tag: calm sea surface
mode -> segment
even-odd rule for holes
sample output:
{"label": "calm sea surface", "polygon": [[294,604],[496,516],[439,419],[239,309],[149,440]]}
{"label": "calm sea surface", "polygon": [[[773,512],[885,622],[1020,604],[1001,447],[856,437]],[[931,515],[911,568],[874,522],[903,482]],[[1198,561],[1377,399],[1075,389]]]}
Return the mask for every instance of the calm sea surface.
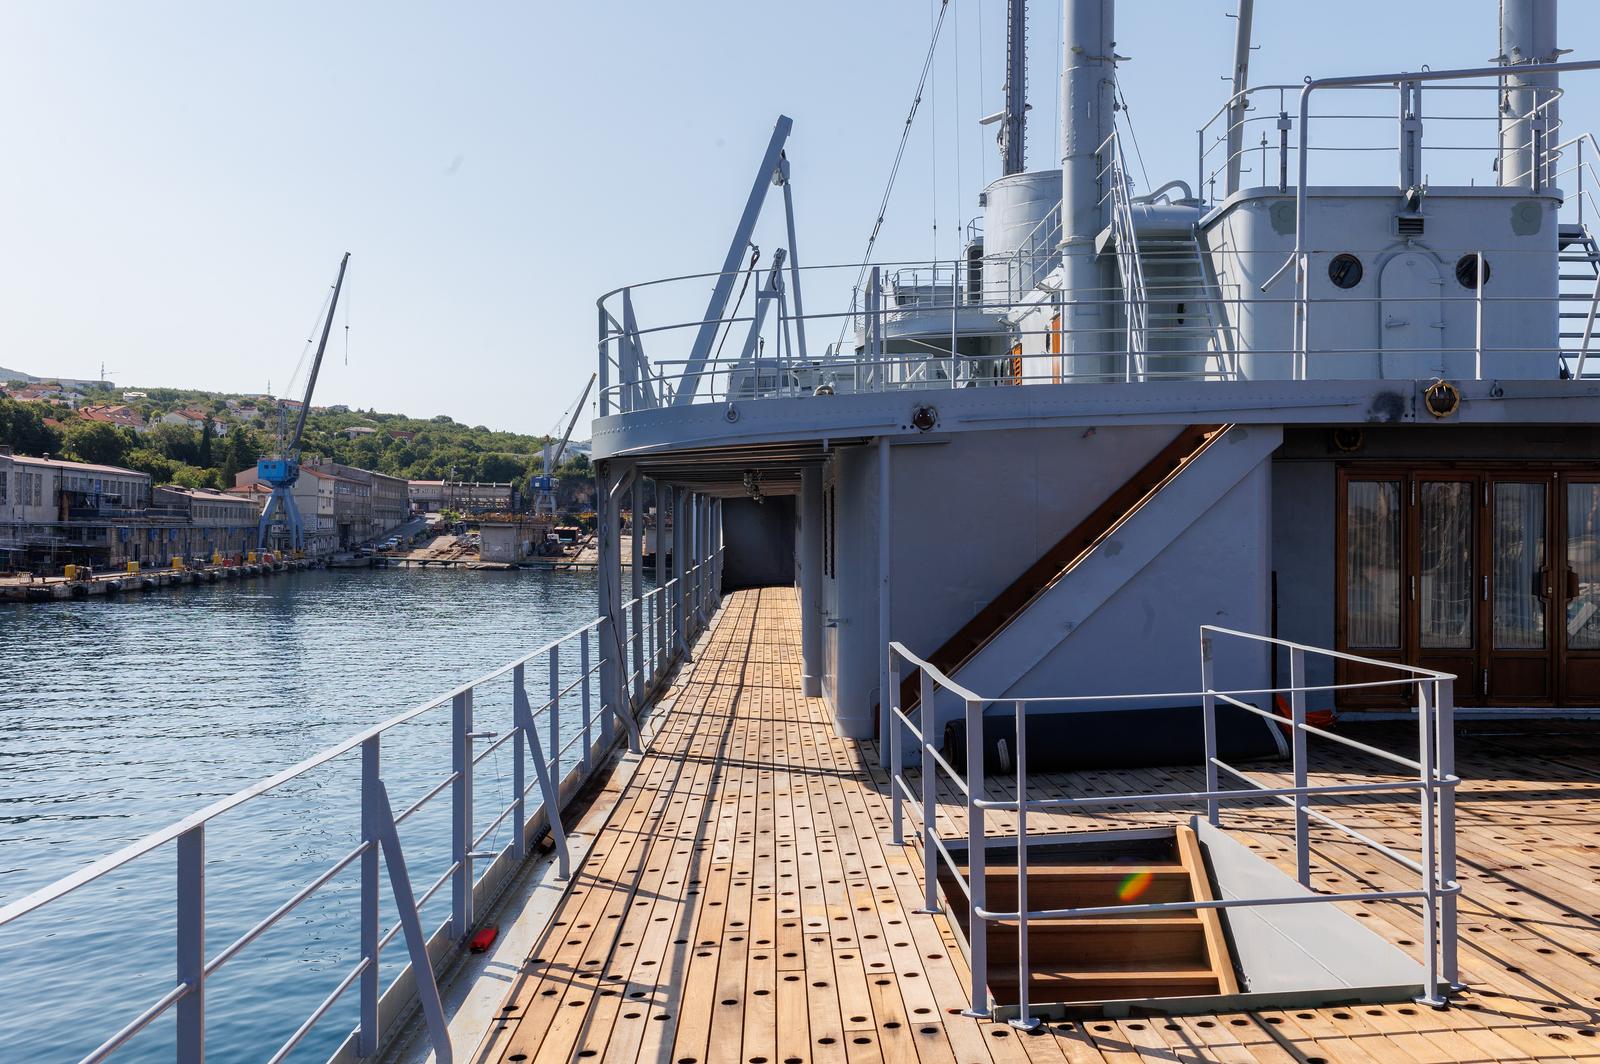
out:
{"label": "calm sea surface", "polygon": [[[373,570],[311,572],[108,599],[0,606],[0,904],[11,901],[254,781],[588,622],[596,614],[594,574]],[[0,931],[0,1061],[76,1061],[172,987],[175,848],[168,845]],[[351,754],[213,821],[207,831],[207,955],[212,957],[359,841],[359,756]],[[355,911],[357,862],[217,972],[208,983],[208,1056],[216,1062],[269,1058],[359,959]],[[384,736],[383,775],[398,813],[450,772],[449,706]],[[420,894],[449,864],[448,791],[400,827],[413,886]],[[510,798],[510,745],[477,766],[475,830],[488,826]],[[352,987],[289,1059],[323,1061],[355,1024],[356,991]],[[113,1058],[119,1061],[171,1061],[171,1011]],[[503,682],[476,695],[476,728],[500,732],[510,720],[510,687]],[[448,885],[422,911],[429,931],[449,916]],[[385,983],[404,965],[404,942],[397,937],[383,953]],[[539,665],[527,675],[536,707],[548,672]],[[562,740],[575,733],[577,708],[565,708]],[[503,847],[511,830],[504,824],[482,848]],[[385,930],[395,923],[384,876]]]}

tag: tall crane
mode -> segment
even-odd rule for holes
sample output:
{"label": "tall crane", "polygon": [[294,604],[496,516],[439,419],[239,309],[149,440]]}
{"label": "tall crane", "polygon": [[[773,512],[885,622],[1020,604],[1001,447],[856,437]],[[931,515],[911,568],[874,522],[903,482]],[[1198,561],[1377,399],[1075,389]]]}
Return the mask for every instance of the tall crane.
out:
{"label": "tall crane", "polygon": [[559,444],[553,447],[547,442],[543,449],[543,464],[541,475],[531,478],[530,491],[533,497],[533,512],[535,516],[546,514],[554,519],[557,508],[555,490],[556,482],[555,473],[596,379],[596,374],[592,373],[567,425]]}
{"label": "tall crane", "polygon": [[300,474],[300,446],[315,387],[331,329],[349,257],[347,251],[342,258],[317,347],[292,432],[287,429],[287,417],[283,418],[277,456],[258,460],[257,480],[271,488],[271,494],[266,501],[258,525],[258,547],[267,549],[275,514],[281,516],[289,549],[299,551],[305,548],[304,522],[294,498],[292,489]]}

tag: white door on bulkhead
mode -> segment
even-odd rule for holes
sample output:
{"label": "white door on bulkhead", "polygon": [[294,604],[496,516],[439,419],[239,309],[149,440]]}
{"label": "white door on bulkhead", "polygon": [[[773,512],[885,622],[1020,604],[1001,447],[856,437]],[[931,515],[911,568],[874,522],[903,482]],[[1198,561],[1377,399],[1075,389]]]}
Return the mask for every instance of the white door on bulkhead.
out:
{"label": "white door on bulkhead", "polygon": [[1441,297],[1442,282],[1437,265],[1429,255],[1409,250],[1394,256],[1383,266],[1380,276],[1380,324],[1381,346],[1380,376],[1384,379],[1435,379],[1443,376],[1443,340],[1444,326]]}

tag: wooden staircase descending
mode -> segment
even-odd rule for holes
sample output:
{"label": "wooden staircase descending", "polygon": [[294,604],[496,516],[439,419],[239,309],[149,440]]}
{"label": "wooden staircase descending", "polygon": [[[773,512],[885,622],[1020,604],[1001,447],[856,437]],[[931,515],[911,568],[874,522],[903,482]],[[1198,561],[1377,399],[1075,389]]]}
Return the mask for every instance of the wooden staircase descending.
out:
{"label": "wooden staircase descending", "polygon": [[[1228,425],[1198,425],[1186,427],[1176,437],[943,644],[928,658],[932,665],[951,677],[1029,606],[1039,596],[1072,570],[1092,549],[1141,508],[1228,429]],[[907,713],[920,701],[919,678],[915,673],[902,681],[901,705]]]}
{"label": "wooden staircase descending", "polygon": [[[1240,990],[1218,910],[1197,909],[1108,917],[1029,921],[1030,1006],[1231,994]],[[1191,828],[1179,826],[1170,855],[1131,862],[1088,864],[1037,864],[1030,858],[1028,881],[1030,910],[1107,906],[1140,902],[1179,902],[1214,898],[1197,839]],[[997,1006],[1017,1004],[1020,979],[1016,925],[988,925],[988,986]],[[1017,906],[1016,865],[989,866],[986,876],[987,909],[1013,912]],[[939,878],[961,928],[970,936],[964,895],[945,869]]]}

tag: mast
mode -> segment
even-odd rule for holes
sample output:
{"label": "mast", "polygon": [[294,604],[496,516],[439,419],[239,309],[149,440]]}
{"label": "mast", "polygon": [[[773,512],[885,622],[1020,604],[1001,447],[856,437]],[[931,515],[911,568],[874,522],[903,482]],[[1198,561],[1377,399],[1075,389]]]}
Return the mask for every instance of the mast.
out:
{"label": "mast", "polygon": [[1239,190],[1243,141],[1243,126],[1247,109],[1244,94],[1248,86],[1248,69],[1251,44],[1254,0],[1239,0],[1237,16],[1235,54],[1227,137],[1227,160],[1225,194],[1230,195]]}
{"label": "mast", "polygon": [[1101,190],[1102,159],[1099,151],[1114,129],[1115,56],[1114,51],[1114,0],[1063,0],[1063,73],[1061,91],[1063,297],[1072,303],[1067,340],[1072,354],[1103,352],[1109,347],[1104,308],[1106,282],[1095,246],[1096,238],[1109,222],[1109,199]]}
{"label": "mast", "polygon": [[1557,61],[1560,53],[1557,44],[1557,0],[1499,0],[1500,64],[1508,69],[1500,93],[1500,152],[1497,165],[1499,185],[1539,190],[1550,184],[1551,161],[1545,158],[1546,149],[1554,143],[1558,120],[1558,76],[1526,72],[1529,68]]}
{"label": "mast", "polygon": [[1026,0],[1008,0],[1008,32],[1006,104],[1001,132],[1001,144],[1003,160],[1003,174],[1008,175],[1022,173],[1025,169],[1026,93]]}

